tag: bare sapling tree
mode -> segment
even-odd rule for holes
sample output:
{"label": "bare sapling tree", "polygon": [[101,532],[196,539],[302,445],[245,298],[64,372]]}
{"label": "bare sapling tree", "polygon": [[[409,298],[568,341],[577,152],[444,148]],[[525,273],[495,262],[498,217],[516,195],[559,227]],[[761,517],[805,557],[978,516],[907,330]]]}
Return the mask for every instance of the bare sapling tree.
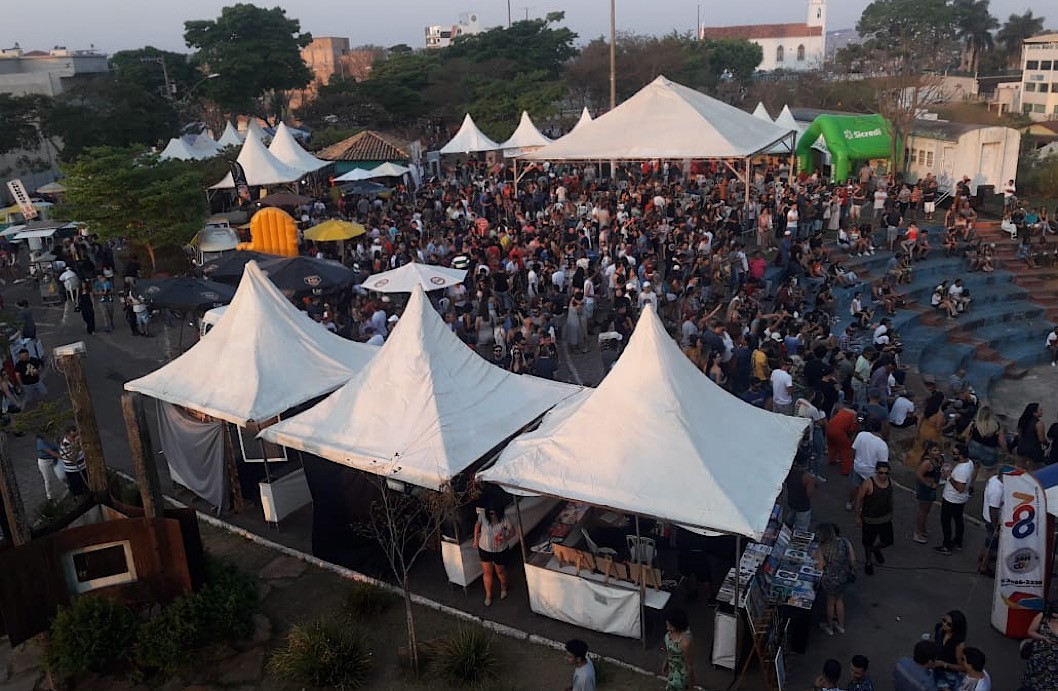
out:
{"label": "bare sapling tree", "polygon": [[361,525],[361,532],[370,539],[377,542],[385,556],[388,567],[401,588],[405,609],[408,648],[412,669],[417,676],[420,672],[419,654],[410,584],[410,574],[419,557],[427,550],[437,544],[444,523],[455,516],[457,510],[473,500],[479,492],[474,483],[460,490],[450,482],[443,484],[437,491],[408,485],[393,478],[400,468],[395,468],[390,472],[376,476],[378,493],[372,505],[371,519]]}

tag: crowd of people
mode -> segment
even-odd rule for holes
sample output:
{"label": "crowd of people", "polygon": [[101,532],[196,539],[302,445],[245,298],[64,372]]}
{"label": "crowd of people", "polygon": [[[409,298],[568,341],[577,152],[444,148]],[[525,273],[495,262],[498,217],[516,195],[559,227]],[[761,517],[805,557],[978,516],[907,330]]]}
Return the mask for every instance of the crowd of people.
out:
{"label": "crowd of people", "polygon": [[[932,176],[914,183],[864,167],[848,182],[834,185],[814,173],[792,176],[781,160],[759,165],[746,181],[717,164],[699,163],[688,169],[668,161],[621,167],[612,183],[593,166],[533,166],[515,179],[511,169],[468,162],[412,191],[399,185],[387,198],[336,194],[303,210],[310,218],[341,217],[362,223],[369,231],[339,252],[335,244],[306,245],[306,252],[345,260],[361,283],[367,276],[415,261],[468,270],[466,282],[429,295],[454,334],[494,364],[513,372],[556,378],[566,351],[575,355],[598,349],[603,373],[615,363],[632,333],[638,314],[648,303],[657,311],[689,359],[710,379],[751,405],[812,420],[786,484],[791,523],[818,531],[827,616],[821,627],[829,636],[843,633],[847,625],[842,597],[853,573],[872,574],[894,542],[892,466],[899,462],[891,451],[903,437],[913,442],[903,460],[917,479],[916,543],[929,542],[929,509],[941,499],[939,556],[964,547],[963,510],[976,483],[988,475],[984,516],[991,540],[977,560],[983,574],[994,570],[997,468],[1008,448],[1027,463],[1041,463],[1058,455],[1058,423],[1045,430],[1038,404],[1029,405],[1016,430],[1005,430],[958,372],[943,389],[928,380],[926,397],[914,397],[902,359],[903,345],[891,318],[910,303],[903,291],[913,280],[916,265],[936,252],[965,257],[967,270],[993,270],[992,250],[975,237],[976,216],[965,181],[956,186],[947,210],[938,209],[941,192]],[[148,335],[149,310],[131,289],[142,267],[133,257],[125,261],[118,287],[112,253],[106,245],[78,238],[57,248],[65,290],[92,334],[97,309],[104,314],[104,330],[113,329],[113,302],[120,299],[132,334]],[[966,621],[959,612],[949,612],[933,640],[896,668],[911,679],[917,667],[929,671],[936,686],[897,686],[987,691],[984,652],[966,645]],[[399,316],[400,302],[354,288],[305,300],[301,307],[328,328],[348,338],[382,345]],[[859,549],[833,524],[813,524],[811,503],[828,462],[848,481],[847,504],[861,533]],[[824,668],[818,688],[870,690],[867,658],[856,656],[849,665],[850,685],[842,687],[843,666],[834,660]],[[973,299],[959,277],[934,289],[931,306],[955,319]],[[844,265],[844,257],[891,253],[883,274],[870,280]],[[675,621],[670,629],[675,655],[690,638],[685,622]],[[933,245],[927,225],[941,218],[946,229],[940,248]],[[580,642],[567,648],[577,670],[587,669]],[[1036,666],[1058,675],[1058,664]],[[848,314],[837,308],[847,298]]]}

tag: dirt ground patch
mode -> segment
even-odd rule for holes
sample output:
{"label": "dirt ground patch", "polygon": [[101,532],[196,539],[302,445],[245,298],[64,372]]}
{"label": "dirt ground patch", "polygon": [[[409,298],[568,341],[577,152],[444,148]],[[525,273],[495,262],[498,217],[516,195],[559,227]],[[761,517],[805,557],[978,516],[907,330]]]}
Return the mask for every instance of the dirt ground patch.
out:
{"label": "dirt ground patch", "polygon": [[[351,583],[338,575],[287,557],[278,557],[267,548],[221,530],[202,525],[203,537],[208,550],[216,556],[233,561],[261,578],[261,611],[272,623],[273,636],[265,645],[266,657],[281,644],[291,626],[319,617],[341,615],[343,599]],[[487,688],[506,691],[566,688],[570,684],[571,672],[562,652],[540,645],[496,634],[495,645],[501,664],[500,680]],[[403,605],[395,598],[393,606],[364,625],[371,639],[375,660],[374,671],[369,689],[396,691],[430,689],[434,691],[461,691],[461,687],[446,684],[427,672],[422,679],[407,678],[400,670],[397,651],[406,641]],[[423,641],[445,637],[471,624],[432,609],[416,606],[415,611],[418,637]],[[662,687],[661,682],[603,662],[600,688],[627,691]],[[257,687],[262,689],[293,690],[301,687],[274,679],[266,672]],[[217,679],[222,675],[225,662],[220,662]]]}

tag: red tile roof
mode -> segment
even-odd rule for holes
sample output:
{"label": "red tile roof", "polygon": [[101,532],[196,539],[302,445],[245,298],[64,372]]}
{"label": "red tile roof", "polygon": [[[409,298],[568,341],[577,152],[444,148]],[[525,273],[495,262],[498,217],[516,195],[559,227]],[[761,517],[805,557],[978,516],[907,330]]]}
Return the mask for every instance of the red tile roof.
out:
{"label": "red tile roof", "polygon": [[809,26],[804,23],[789,23],[785,24],[764,24],[716,27],[702,27],[702,39],[749,39],[788,38],[822,36],[823,28],[819,26]]}
{"label": "red tile roof", "polygon": [[408,142],[374,131],[366,130],[317,152],[315,156],[323,160],[336,161],[406,161],[410,159]]}

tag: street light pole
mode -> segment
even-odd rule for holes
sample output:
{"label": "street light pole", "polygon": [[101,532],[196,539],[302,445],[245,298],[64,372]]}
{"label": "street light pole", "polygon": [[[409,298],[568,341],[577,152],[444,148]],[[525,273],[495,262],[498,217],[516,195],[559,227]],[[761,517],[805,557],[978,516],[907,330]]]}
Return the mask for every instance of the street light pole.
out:
{"label": "street light pole", "polygon": [[507,0],[508,29],[512,26],[511,0]]}

